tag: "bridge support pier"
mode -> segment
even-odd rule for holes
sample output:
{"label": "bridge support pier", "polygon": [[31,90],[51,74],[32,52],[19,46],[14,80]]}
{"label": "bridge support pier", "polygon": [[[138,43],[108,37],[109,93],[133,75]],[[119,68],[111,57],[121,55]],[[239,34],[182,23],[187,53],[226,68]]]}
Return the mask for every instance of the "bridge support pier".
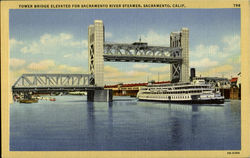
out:
{"label": "bridge support pier", "polygon": [[87,101],[90,102],[112,102],[113,100],[112,90],[108,90],[104,89],[105,90],[91,90],[87,91]]}

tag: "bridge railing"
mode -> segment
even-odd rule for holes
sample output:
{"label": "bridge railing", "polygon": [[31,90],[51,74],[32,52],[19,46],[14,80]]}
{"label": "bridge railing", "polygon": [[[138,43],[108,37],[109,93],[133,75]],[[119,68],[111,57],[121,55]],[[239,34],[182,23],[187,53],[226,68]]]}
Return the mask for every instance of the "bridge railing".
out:
{"label": "bridge railing", "polygon": [[23,74],[23,75],[19,77],[12,87],[13,88],[18,88],[25,87],[23,88],[34,87],[75,87],[88,86],[92,86],[88,83],[90,83],[90,79],[93,78],[93,75],[87,74]]}

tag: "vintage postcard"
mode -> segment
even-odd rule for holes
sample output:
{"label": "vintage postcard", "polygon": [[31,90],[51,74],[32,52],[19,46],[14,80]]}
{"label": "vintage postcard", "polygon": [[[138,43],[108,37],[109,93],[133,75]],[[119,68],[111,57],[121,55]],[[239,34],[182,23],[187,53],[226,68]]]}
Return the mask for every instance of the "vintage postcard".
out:
{"label": "vintage postcard", "polygon": [[249,40],[250,35],[249,22],[249,1],[240,0],[228,1],[224,0],[210,1],[125,1],[119,2],[102,0],[104,1],[1,1],[1,80],[2,140],[3,152],[2,157],[7,158],[26,157],[152,157],[250,157],[249,118],[250,107],[249,94],[250,87],[249,68],[250,57]]}

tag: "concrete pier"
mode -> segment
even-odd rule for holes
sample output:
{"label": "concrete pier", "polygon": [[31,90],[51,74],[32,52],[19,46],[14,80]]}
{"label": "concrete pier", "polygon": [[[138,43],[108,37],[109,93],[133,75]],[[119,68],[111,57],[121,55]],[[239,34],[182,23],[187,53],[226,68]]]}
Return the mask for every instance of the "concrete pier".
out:
{"label": "concrete pier", "polygon": [[87,92],[87,101],[92,102],[111,102],[113,101],[113,97],[112,90],[108,90],[104,89],[106,90],[91,90]]}

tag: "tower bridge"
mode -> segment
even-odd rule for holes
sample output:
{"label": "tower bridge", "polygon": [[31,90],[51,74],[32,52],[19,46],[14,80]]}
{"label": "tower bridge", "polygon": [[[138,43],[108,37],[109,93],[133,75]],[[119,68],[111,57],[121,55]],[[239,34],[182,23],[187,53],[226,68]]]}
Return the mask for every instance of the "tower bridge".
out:
{"label": "tower bridge", "polygon": [[109,43],[105,42],[105,29],[102,20],[95,20],[93,25],[90,25],[88,29],[88,37],[89,73],[95,76],[89,80],[91,80],[90,84],[101,86],[104,86],[104,62],[136,62],[159,63],[163,63],[170,64],[170,77],[172,82],[189,82],[189,31],[187,28],[183,28],[178,32],[172,32],[170,35],[170,47],[160,46],[150,46],[146,43],[142,42],[126,43]]}
{"label": "tower bridge", "polygon": [[187,28],[183,28],[178,32],[172,32],[170,35],[170,47],[160,46],[151,46],[144,42],[124,43],[111,43],[105,42],[105,29],[102,20],[95,20],[93,24],[88,26],[88,66],[89,74],[24,74],[18,79],[12,87],[12,92],[49,91],[47,92],[76,91],[88,91],[88,101],[112,101],[112,95],[111,90],[104,89],[104,62],[135,62],[158,63],[170,64],[170,78],[172,82],[189,82],[189,31]]}

